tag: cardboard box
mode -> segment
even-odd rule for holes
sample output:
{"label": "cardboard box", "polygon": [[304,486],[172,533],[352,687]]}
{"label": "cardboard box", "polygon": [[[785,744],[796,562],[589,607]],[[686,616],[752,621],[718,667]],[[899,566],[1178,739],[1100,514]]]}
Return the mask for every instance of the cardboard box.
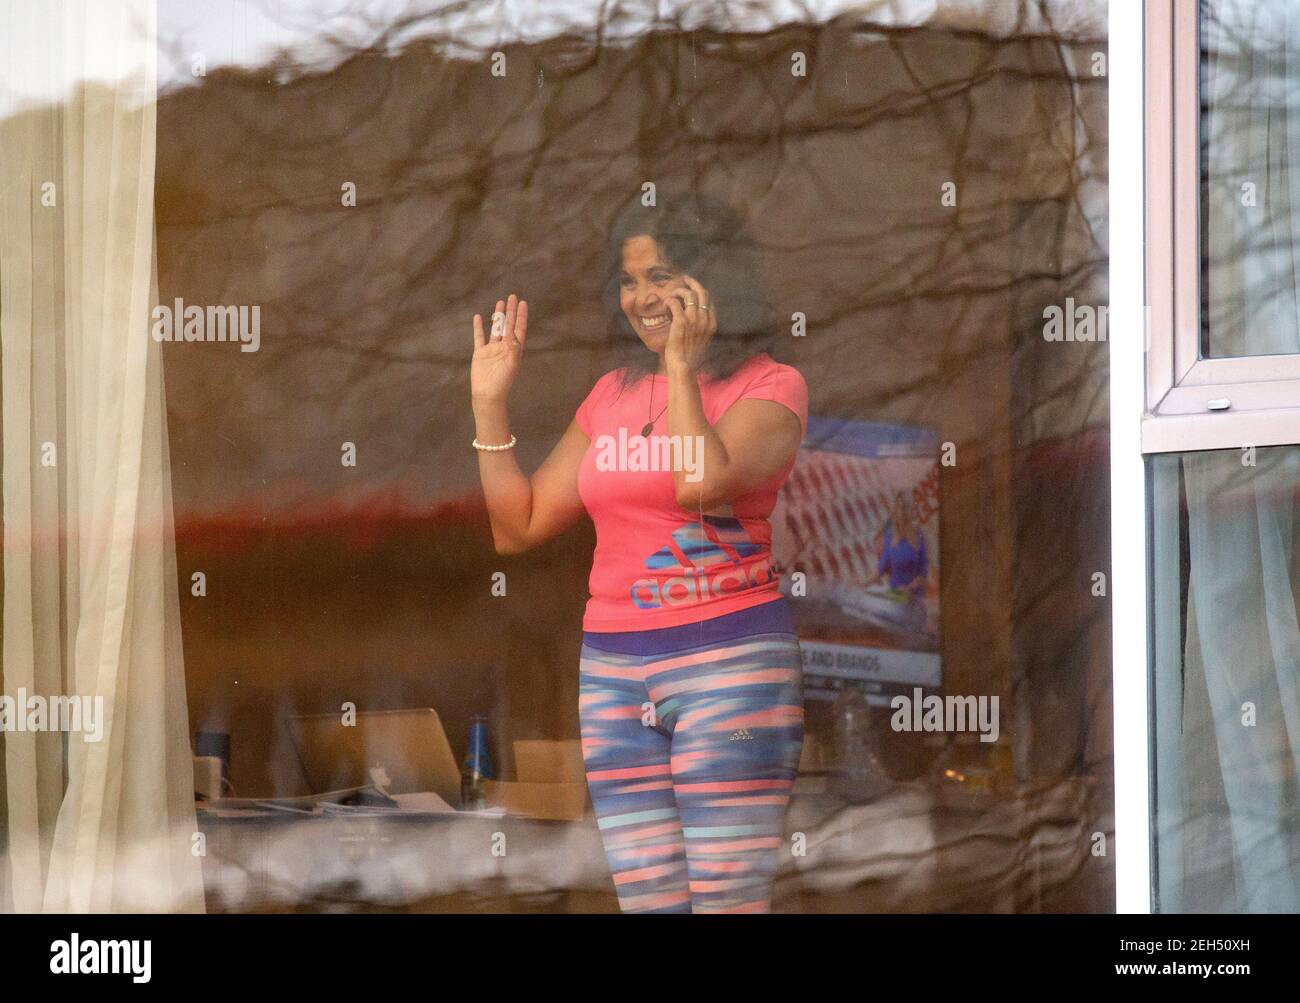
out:
{"label": "cardboard box", "polygon": [[513,744],[517,778],[520,782],[537,783],[580,783],[585,786],[586,781],[580,741],[528,740],[516,740]]}
{"label": "cardboard box", "polygon": [[487,781],[483,788],[488,805],[505,808],[508,813],[537,818],[573,821],[581,821],[587,814],[588,794],[579,741],[520,740],[513,743],[517,780]]}

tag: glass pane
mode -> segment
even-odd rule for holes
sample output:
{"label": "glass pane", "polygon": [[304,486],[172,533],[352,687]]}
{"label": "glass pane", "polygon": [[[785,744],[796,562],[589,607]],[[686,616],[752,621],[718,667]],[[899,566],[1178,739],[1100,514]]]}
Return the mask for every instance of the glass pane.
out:
{"label": "glass pane", "polygon": [[1207,358],[1300,353],[1300,3],[1295,0],[1201,0],[1201,52],[1202,352]]}
{"label": "glass pane", "polygon": [[1297,484],[1300,479],[1300,446],[1163,455],[1151,460],[1154,515],[1153,586],[1156,878],[1161,912],[1300,912],[1300,843],[1297,839],[1296,781],[1300,750],[1300,703],[1297,699],[1300,642],[1296,598],[1300,567],[1297,562]]}
{"label": "glass pane", "polygon": [[[192,735],[198,766],[205,899],[208,911],[332,910],[510,911],[1107,912],[1114,908],[1109,562],[1106,5],[1092,0],[958,0],[888,4],[692,3],[158,0],[154,229],[111,260],[157,262],[152,366],[177,539],[171,590],[184,655],[168,714]],[[100,386],[89,367],[66,392],[63,366],[137,357],[63,339],[62,319],[116,286],[75,269],[22,272],[46,303],[28,332],[9,262],[106,259],[77,184],[95,180],[69,130],[105,133],[127,98],[62,108],[58,97],[0,133],[0,215],[58,232],[4,238],[3,440],[37,458],[51,429],[81,430],[55,403]],[[739,414],[804,409],[803,440],[736,453],[793,463],[780,485],[685,506],[645,445],[681,415],[692,384],[656,376],[666,294],[681,282],[686,270],[711,294],[721,350],[752,366],[707,381],[709,422],[746,395]],[[512,291],[528,301],[527,346],[514,385],[480,415],[471,407],[473,319]],[[584,415],[528,514],[533,530],[493,547],[502,471],[533,475],[575,422]],[[735,707],[707,673],[726,670],[737,635],[783,637],[734,681],[758,707]],[[59,444],[56,472],[38,470],[40,490],[95,485],[105,457]],[[693,633],[678,700],[646,675],[684,642]],[[582,656],[587,627],[657,647]],[[32,208],[30,177],[57,181],[58,205]],[[15,418],[21,380],[38,380],[27,425]],[[2,173],[27,146],[42,158],[22,176]],[[648,371],[624,387],[608,379],[626,360]],[[62,665],[57,601],[46,665]],[[128,333],[103,325],[104,345],[131,344]],[[452,810],[485,802],[505,818]],[[41,509],[77,513],[76,494]],[[752,349],[767,335],[779,369]]]}

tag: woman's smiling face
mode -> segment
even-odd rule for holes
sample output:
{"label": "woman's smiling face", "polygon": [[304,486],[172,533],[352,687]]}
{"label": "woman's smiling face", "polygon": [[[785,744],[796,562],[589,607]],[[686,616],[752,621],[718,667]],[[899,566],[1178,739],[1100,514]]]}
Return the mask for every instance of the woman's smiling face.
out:
{"label": "woman's smiling face", "polygon": [[665,349],[672,318],[666,301],[674,293],[688,288],[679,272],[662,258],[657,242],[651,236],[641,235],[624,241],[619,282],[620,306],[633,330],[649,350],[661,355]]}

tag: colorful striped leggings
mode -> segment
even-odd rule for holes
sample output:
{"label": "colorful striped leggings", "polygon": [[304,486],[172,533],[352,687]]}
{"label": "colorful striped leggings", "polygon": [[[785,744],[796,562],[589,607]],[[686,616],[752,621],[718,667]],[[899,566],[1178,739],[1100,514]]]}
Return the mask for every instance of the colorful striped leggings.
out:
{"label": "colorful striped leggings", "polygon": [[802,664],[785,598],[690,625],[635,632],[583,634],[579,711],[586,776],[622,912],[768,912],[772,885],[783,844],[783,820],[798,766],[803,733]]}

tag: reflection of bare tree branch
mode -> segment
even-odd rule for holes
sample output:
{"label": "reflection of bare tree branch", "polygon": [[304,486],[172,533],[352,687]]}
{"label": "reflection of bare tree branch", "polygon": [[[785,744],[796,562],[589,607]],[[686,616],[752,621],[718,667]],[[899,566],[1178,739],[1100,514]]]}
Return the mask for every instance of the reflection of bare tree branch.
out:
{"label": "reflection of bare tree branch", "polygon": [[[949,617],[961,617],[945,660],[946,681],[1009,693],[1027,707],[1031,766],[1079,773],[1096,765],[1086,737],[1105,719],[1106,607],[1080,592],[1079,568],[1105,567],[1105,465],[1092,454],[1107,422],[1106,344],[1047,344],[1040,334],[1044,304],[1105,302],[1106,79],[1088,73],[1089,56],[1105,46],[1041,32],[1051,6],[1029,0],[1014,7],[1025,36],[883,25],[847,17],[753,32],[746,27],[763,3],[721,3],[707,31],[667,20],[629,39],[627,9],[605,2],[593,27],[530,45],[501,42],[509,72],[499,79],[456,26],[473,4],[451,4],[386,23],[322,16],[319,51],[308,59],[283,53],[256,70],[221,70],[162,99],[159,115],[160,288],[164,299],[262,304],[262,351],[249,356],[222,345],[167,345],[166,360],[176,497],[183,513],[239,502],[271,520],[307,500],[392,488],[418,500],[476,488],[466,384],[470,316],[512,288],[534,307],[527,362],[512,408],[525,467],[541,460],[602,368],[604,332],[596,298],[609,219],[644,181],[700,187],[740,208],[765,254],[777,316],[807,315],[809,335],[786,341],[786,355],[808,378],[814,413],[932,425],[961,449],[944,497]],[[462,580],[486,567],[485,550],[441,526],[402,535],[375,559],[268,543],[256,560],[230,558],[226,578],[245,585],[265,572],[257,592],[281,618],[232,604],[205,635],[193,625],[213,604],[192,611],[186,641],[216,665],[224,626],[245,616],[266,633],[237,650],[256,665],[271,663],[345,627],[353,646],[397,635],[415,649],[435,634],[472,664],[510,665],[509,701],[550,686],[567,651],[541,624],[573,614],[583,575],[572,538],[512,572],[512,595],[545,595],[547,617],[515,605],[483,640]],[[350,655],[323,651],[328,671],[300,676],[298,700],[334,699]],[[527,706],[557,730],[572,714],[555,699]],[[340,471],[338,445],[357,442],[362,468]],[[334,578],[297,595],[288,584],[324,570]],[[808,55],[809,77],[791,76],[791,52]],[[356,207],[341,204],[342,184],[356,184]],[[398,615],[367,593],[393,593]],[[940,203],[944,183],[956,185],[956,205]]]}
{"label": "reflection of bare tree branch", "polygon": [[[889,346],[899,378],[878,389],[877,408],[906,408],[929,388],[957,386],[993,345],[978,333],[987,303],[1046,280],[1083,291],[1104,270],[1104,254],[1077,193],[1105,160],[1075,139],[1098,131],[1088,119],[1104,98],[1104,78],[1073,77],[1059,43],[845,23],[747,35],[665,32],[611,48],[570,38],[508,49],[510,76],[495,81],[482,64],[439,57],[461,6],[324,35],[349,55],[331,72],[268,83],[267,70],[219,73],[164,100],[159,213],[165,252],[163,283],[192,299],[262,303],[266,330],[259,358],[222,357],[207,346],[169,348],[174,379],[185,382],[183,414],[221,413],[287,434],[321,433],[347,414],[348,437],[379,438],[394,473],[412,462],[392,428],[462,427],[465,318],[525,275],[540,334],[529,343],[531,364],[574,371],[561,399],[579,400],[602,334],[593,299],[601,266],[604,220],[642,179],[688,178],[753,206],[790,199],[790,183],[825,222],[809,228],[760,212],[751,222],[770,260],[779,303],[805,312],[819,331],[869,334],[876,319],[900,310],[944,317],[920,342]],[[1077,200],[1055,260],[1016,274],[989,252],[1007,240],[1006,201],[1065,195]],[[897,185],[886,167],[873,172],[899,190],[892,204],[846,180],[849,149],[887,165],[924,157],[924,183]],[[185,380],[186,361],[201,354],[225,378]],[[810,53],[812,79],[791,78],[787,54],[796,49]],[[838,336],[800,346],[812,360],[833,358]],[[937,184],[951,179],[962,193],[955,210],[938,205]],[[274,469],[299,453],[276,440],[263,453]],[[1019,123],[990,116],[1017,94]],[[421,39],[390,59],[389,46],[419,28]],[[339,206],[344,180],[357,187],[356,208]],[[542,420],[556,431],[565,416],[554,404]],[[809,94],[834,96],[814,109]]]}

